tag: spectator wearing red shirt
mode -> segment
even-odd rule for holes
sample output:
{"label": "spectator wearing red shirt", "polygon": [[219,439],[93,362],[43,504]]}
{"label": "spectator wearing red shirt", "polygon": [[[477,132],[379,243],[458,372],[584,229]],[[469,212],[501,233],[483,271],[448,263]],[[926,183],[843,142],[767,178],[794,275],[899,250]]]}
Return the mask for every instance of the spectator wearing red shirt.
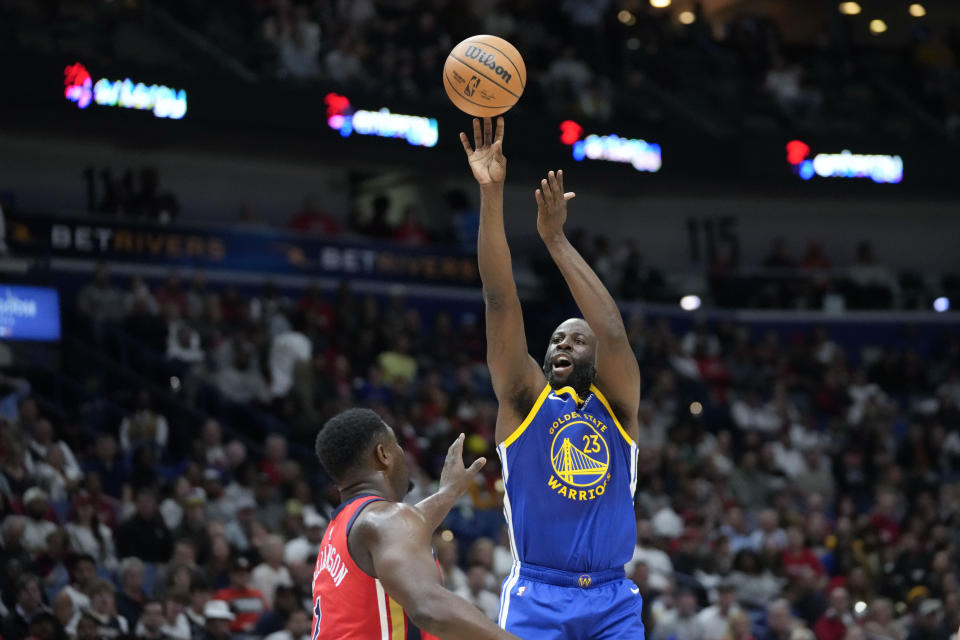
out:
{"label": "spectator wearing red shirt", "polygon": [[229,575],[230,586],[215,593],[214,599],[227,602],[235,617],[230,626],[230,632],[235,633],[251,633],[257,620],[268,608],[265,599],[260,591],[249,587],[251,576],[251,565],[248,558],[239,555],[233,562]]}
{"label": "spectator wearing red shirt", "polygon": [[828,608],[815,624],[814,632],[818,640],[844,640],[847,628],[854,625],[854,621],[850,611],[850,599],[847,590],[843,587],[836,587],[830,591]]}
{"label": "spectator wearing red shirt", "polygon": [[430,240],[427,232],[417,219],[415,212],[413,207],[408,207],[405,212],[402,222],[393,229],[393,239],[402,244],[410,246],[425,246],[429,244]]}
{"label": "spectator wearing red shirt", "polygon": [[806,546],[804,535],[798,527],[790,527],[787,532],[787,546],[781,554],[781,561],[784,573],[792,581],[796,580],[801,574],[804,566],[811,568],[817,576],[823,576],[825,572],[821,562],[810,548]]}
{"label": "spectator wearing red shirt", "polygon": [[885,546],[895,545],[899,540],[901,532],[899,518],[896,512],[896,497],[893,492],[885,490],[880,492],[877,497],[877,503],[871,518],[871,524],[878,532],[881,540]]}
{"label": "spectator wearing red shirt", "polygon": [[293,231],[330,235],[337,235],[340,231],[340,226],[332,216],[319,208],[318,204],[311,198],[307,198],[301,211],[290,220],[289,227]]}

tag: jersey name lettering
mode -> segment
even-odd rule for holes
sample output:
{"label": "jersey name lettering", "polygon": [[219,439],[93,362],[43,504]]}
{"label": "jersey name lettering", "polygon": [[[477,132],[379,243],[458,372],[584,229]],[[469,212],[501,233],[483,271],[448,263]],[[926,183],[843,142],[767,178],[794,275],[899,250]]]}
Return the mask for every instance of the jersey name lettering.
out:
{"label": "jersey name lettering", "polygon": [[340,555],[334,546],[328,544],[321,550],[314,577],[315,582],[318,575],[325,570],[331,575],[331,579],[338,588],[348,573],[348,568],[343,563]]}

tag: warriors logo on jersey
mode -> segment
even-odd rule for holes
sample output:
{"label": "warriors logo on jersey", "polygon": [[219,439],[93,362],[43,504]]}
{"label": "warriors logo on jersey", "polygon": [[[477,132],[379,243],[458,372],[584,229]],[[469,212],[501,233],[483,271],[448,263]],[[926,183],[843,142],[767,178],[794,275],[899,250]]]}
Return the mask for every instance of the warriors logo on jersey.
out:
{"label": "warriors logo on jersey", "polygon": [[560,495],[572,500],[592,500],[604,494],[609,477],[610,451],[605,437],[608,427],[594,416],[573,412],[564,415],[552,424],[549,433],[552,437],[550,456],[553,472],[547,482],[550,488]]}

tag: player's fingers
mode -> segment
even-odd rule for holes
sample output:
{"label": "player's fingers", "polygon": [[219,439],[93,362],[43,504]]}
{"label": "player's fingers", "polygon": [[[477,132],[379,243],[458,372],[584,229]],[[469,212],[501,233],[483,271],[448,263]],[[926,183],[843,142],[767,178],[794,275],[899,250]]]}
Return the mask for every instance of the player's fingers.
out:
{"label": "player's fingers", "polygon": [[563,171],[562,169],[557,171],[557,179],[560,191],[563,192],[564,187],[563,178]]}
{"label": "player's fingers", "polygon": [[504,135],[504,125],[505,121],[503,117],[501,116],[497,118],[497,129],[496,133],[495,140],[499,142],[502,142]]}
{"label": "player's fingers", "polygon": [[473,150],[469,142],[469,138],[465,133],[461,132],[459,135],[462,145],[466,153],[469,155]]}
{"label": "player's fingers", "polygon": [[461,450],[464,439],[464,435],[462,432],[455,441],[451,445],[448,450],[448,454],[447,455],[448,459],[452,459],[458,457]]}
{"label": "player's fingers", "polygon": [[538,209],[542,209],[545,205],[544,201],[543,196],[540,189],[535,189],[535,199],[538,205]]}
{"label": "player's fingers", "polygon": [[564,200],[567,201],[573,199],[575,196],[575,192],[565,192],[563,196]]}
{"label": "player's fingers", "polygon": [[483,138],[481,128],[481,123],[479,118],[474,118],[473,121],[474,145],[474,149],[481,147],[483,143]]}
{"label": "player's fingers", "polygon": [[502,139],[498,139],[493,143],[492,147],[491,147],[495,154],[501,154],[502,152]]}
{"label": "player's fingers", "polygon": [[485,465],[487,461],[485,457],[480,457],[469,467],[468,472],[471,474],[475,474],[479,472]]}
{"label": "player's fingers", "polygon": [[491,118],[487,117],[488,118],[484,118],[484,145],[489,145],[492,143],[493,135],[493,124]]}
{"label": "player's fingers", "polygon": [[552,196],[550,186],[547,179],[541,179],[541,190],[543,194],[545,200],[549,200]]}
{"label": "player's fingers", "polygon": [[558,185],[556,175],[554,171],[550,171],[548,174],[548,182],[549,182],[552,194],[556,196],[563,193]]}

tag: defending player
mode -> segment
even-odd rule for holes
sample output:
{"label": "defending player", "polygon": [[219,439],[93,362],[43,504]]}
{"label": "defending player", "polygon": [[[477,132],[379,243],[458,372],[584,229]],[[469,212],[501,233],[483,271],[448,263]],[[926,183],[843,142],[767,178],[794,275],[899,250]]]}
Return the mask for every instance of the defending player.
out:
{"label": "defending player", "polygon": [[486,461],[481,458],[465,470],[462,460],[463,435],[450,447],[443,468],[438,492],[412,507],[400,502],[410,489],[410,476],[404,453],[393,432],[374,411],[364,409],[350,409],[329,420],[316,438],[317,457],[340,489],[342,500],[325,532],[315,568],[313,586],[314,617],[312,639],[333,640],[518,640],[489,621],[476,607],[445,589],[430,545],[431,537],[457,498],[465,492]]}
{"label": "defending player", "polygon": [[473,174],[481,188],[481,217],[478,241],[478,258],[486,309],[488,364],[499,405],[496,434],[506,490],[505,511],[515,564],[501,591],[500,626],[523,638],[579,640],[643,639],[640,590],[625,578],[623,566],[631,559],[636,533],[633,505],[636,476],[640,375],[618,308],[600,280],[563,235],[567,201],[575,195],[563,192],[563,174],[551,172],[536,192],[538,232],[562,274],[585,320],[576,318],[562,322],[550,338],[542,367],[529,355],[503,220],[503,187],[507,164],[502,152],[504,123],[499,117],[495,137],[492,122],[474,120],[474,148],[465,134],[460,135]]}

